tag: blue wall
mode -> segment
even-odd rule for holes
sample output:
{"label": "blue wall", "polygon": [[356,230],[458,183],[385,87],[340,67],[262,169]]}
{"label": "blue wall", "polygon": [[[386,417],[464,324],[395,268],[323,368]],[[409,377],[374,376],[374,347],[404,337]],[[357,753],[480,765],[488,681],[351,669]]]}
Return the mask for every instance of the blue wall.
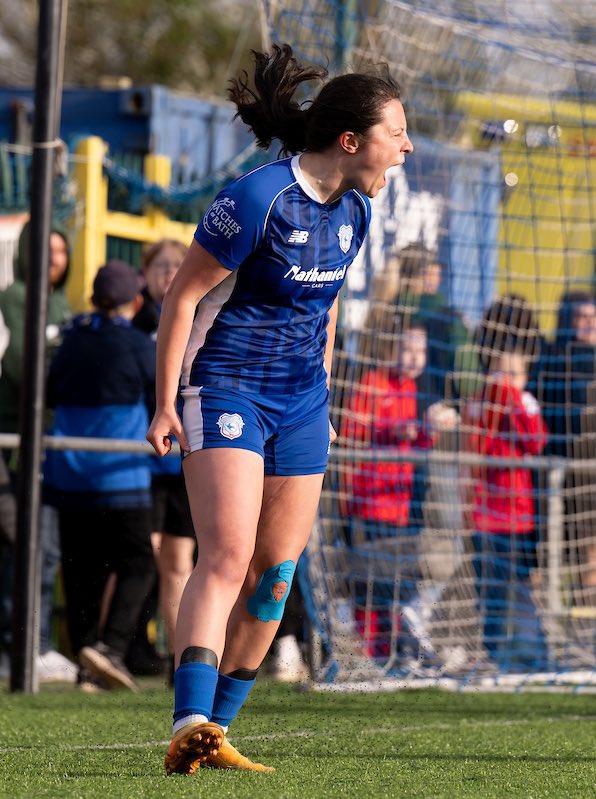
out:
{"label": "blue wall", "polygon": [[[201,178],[223,165],[253,140],[242,122],[232,120],[236,109],[230,103],[207,100],[154,85],[111,90],[97,89],[63,89],[60,137],[72,148],[81,137],[96,135],[108,142],[111,152],[144,155],[151,153],[167,155],[172,161],[174,182],[185,182]],[[15,104],[21,108],[20,117],[24,124],[21,129],[21,143],[29,143],[30,130],[33,114],[33,90],[24,88],[0,88],[0,141],[15,141]]]}

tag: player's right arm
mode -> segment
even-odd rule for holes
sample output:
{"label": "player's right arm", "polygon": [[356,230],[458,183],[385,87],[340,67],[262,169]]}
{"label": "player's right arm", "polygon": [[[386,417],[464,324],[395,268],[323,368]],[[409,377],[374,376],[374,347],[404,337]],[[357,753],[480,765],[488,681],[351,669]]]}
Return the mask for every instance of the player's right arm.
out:
{"label": "player's right arm", "polygon": [[157,339],[156,397],[156,412],[147,434],[147,439],[159,455],[165,455],[171,448],[171,436],[176,437],[182,449],[188,451],[188,445],[176,407],[176,401],[183,358],[189,338],[197,305],[208,292],[224,280],[231,272],[194,239],[164,298],[160,318]]}

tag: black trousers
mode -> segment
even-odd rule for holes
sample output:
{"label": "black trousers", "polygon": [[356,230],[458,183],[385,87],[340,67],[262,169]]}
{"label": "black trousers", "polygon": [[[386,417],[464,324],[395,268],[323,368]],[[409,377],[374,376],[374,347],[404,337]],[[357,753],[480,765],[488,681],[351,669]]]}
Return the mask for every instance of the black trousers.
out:
{"label": "black trousers", "polygon": [[[75,654],[83,647],[95,643],[99,638],[124,657],[146,598],[155,580],[156,568],[150,540],[151,517],[149,508],[86,508],[59,509],[63,580],[66,598],[66,613],[72,649]],[[98,630],[102,600],[108,578],[113,572],[116,576],[116,584],[103,631]]]}

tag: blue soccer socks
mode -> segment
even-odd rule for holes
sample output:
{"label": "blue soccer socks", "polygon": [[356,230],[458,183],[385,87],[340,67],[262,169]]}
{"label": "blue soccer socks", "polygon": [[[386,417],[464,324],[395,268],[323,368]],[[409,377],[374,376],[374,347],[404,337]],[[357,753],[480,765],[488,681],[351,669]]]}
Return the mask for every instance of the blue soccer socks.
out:
{"label": "blue soccer socks", "polygon": [[197,662],[188,662],[180,665],[174,675],[174,690],[175,694],[174,713],[174,733],[186,724],[199,721],[205,722],[211,720],[218,681],[218,672],[214,666]]}
{"label": "blue soccer socks", "polygon": [[236,717],[240,711],[251,689],[256,682],[256,678],[248,680],[244,679],[238,679],[234,677],[219,673],[213,705],[211,720],[225,728],[227,728]]}

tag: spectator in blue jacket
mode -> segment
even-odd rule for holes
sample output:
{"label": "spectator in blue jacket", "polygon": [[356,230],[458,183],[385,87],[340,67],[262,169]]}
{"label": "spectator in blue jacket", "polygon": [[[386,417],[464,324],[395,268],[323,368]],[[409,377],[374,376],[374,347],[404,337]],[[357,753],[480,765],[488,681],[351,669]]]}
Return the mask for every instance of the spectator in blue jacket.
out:
{"label": "spectator in blue jacket", "polygon": [[[73,651],[79,656],[81,688],[89,690],[98,685],[136,690],[136,685],[123,660],[147,594],[156,576],[151,541],[151,476],[148,456],[114,450],[104,452],[62,449],[48,451],[45,466],[45,486],[47,499],[58,508],[62,551],[62,563],[69,632]],[[97,272],[93,287],[94,312],[77,317],[67,329],[51,366],[48,384],[48,402],[55,410],[53,435],[144,440],[155,383],[155,345],[149,336],[132,326],[132,320],[142,304],[141,279],[133,267],[123,261],[111,260]],[[113,573],[117,576],[105,622],[100,630],[100,611],[108,577]]]}

